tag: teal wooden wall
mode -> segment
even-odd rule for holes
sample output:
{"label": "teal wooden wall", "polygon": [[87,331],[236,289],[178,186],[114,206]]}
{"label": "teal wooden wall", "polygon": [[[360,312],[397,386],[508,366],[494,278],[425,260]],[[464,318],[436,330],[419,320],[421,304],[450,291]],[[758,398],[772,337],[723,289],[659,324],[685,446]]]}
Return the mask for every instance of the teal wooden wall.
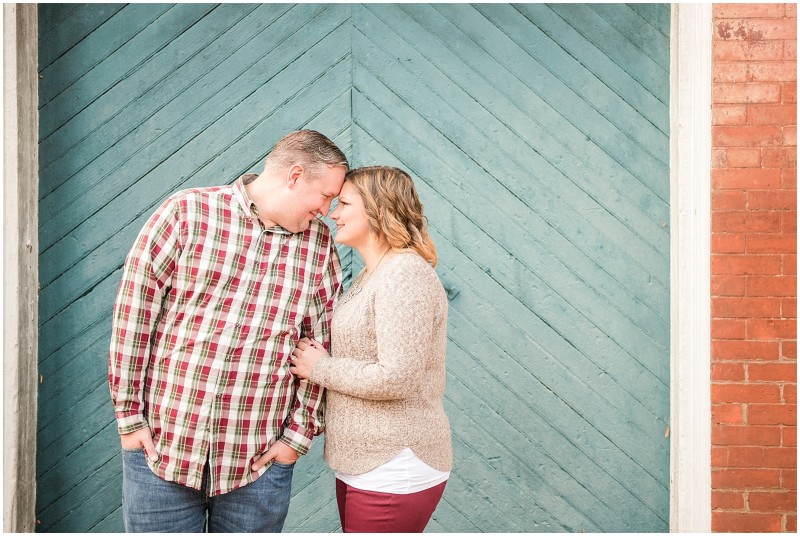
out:
{"label": "teal wooden wall", "polygon": [[[111,311],[125,255],[148,215],[166,195],[180,188],[226,183],[245,171],[258,170],[268,149],[284,132],[305,127],[324,131],[342,147],[355,165],[392,164],[409,169],[416,180],[441,257],[439,272],[451,296],[446,407],[454,432],[455,466],[444,497],[428,529],[439,532],[667,531],[669,507],[669,246],[669,5],[418,4],[384,5],[41,4],[40,12],[40,365],[37,514],[40,531],[121,531],[121,471],[118,440],[106,380]],[[297,466],[287,531],[332,531],[338,528],[332,475],[321,459],[322,439]],[[347,273],[360,268],[359,259],[342,249]]]}

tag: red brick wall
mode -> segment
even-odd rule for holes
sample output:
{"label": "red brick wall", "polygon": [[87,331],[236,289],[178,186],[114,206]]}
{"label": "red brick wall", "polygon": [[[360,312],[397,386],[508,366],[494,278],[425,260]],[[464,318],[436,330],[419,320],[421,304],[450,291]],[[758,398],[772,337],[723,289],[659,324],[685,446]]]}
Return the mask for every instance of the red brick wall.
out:
{"label": "red brick wall", "polygon": [[714,4],[713,117],[711,329],[712,469],[712,530],[716,532],[796,531],[796,243],[797,198],[796,193],[796,4]]}

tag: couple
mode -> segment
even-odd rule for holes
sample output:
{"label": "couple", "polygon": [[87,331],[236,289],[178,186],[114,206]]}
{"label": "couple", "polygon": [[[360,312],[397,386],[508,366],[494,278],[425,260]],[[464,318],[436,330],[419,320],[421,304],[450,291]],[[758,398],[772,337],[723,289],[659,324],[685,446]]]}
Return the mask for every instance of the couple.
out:
{"label": "couple", "polygon": [[[285,136],[271,150],[261,175],[244,175],[229,186],[185,190],[169,197],[148,220],[126,259],[114,311],[108,378],[123,450],[123,516],[128,532],[280,532],[288,510],[294,462],[308,451],[313,436],[325,431],[325,459],[336,473],[336,496],[344,532],[422,532],[442,496],[451,466],[450,428],[443,407],[447,304],[445,292],[433,268],[437,258],[413,183],[404,171],[389,167],[367,167],[349,171],[346,157],[334,143],[318,132],[304,129]],[[341,298],[341,264],[327,226],[318,219],[339,195],[339,204],[330,215],[337,225],[336,241],[357,249],[367,265]]]}

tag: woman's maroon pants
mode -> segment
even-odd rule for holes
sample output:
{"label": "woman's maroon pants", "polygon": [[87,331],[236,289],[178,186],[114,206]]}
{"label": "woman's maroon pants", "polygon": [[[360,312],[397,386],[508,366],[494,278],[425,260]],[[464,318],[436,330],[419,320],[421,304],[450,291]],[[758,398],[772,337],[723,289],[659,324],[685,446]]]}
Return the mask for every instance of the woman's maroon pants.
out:
{"label": "woman's maroon pants", "polygon": [[420,533],[424,530],[443,494],[446,485],[446,481],[434,487],[416,493],[406,494],[393,494],[361,490],[350,486],[336,478],[336,491],[339,513],[343,532],[408,533]]}

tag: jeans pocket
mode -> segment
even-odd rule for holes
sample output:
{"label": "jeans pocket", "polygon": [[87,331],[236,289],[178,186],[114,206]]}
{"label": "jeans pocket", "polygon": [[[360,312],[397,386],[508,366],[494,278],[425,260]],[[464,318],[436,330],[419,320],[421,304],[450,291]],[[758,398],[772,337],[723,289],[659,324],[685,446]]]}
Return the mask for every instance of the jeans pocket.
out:
{"label": "jeans pocket", "polygon": [[143,447],[129,448],[122,447],[122,449],[120,449],[124,452],[129,453],[143,452]]}
{"label": "jeans pocket", "polygon": [[272,464],[278,467],[287,468],[293,468],[297,462],[293,462],[290,464],[283,463],[273,459]]}

